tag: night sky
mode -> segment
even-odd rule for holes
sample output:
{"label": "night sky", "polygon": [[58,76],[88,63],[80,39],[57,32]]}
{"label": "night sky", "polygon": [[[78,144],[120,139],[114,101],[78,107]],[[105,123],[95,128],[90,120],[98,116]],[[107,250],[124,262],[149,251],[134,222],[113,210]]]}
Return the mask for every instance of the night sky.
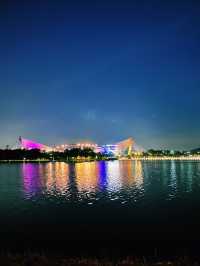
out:
{"label": "night sky", "polygon": [[45,144],[56,144],[90,139],[98,143],[112,143],[131,136],[136,140],[137,144],[145,148],[157,148],[186,149],[200,147],[200,1],[168,0],[108,1],[82,1],[30,1],[12,1],[6,0],[0,4],[0,91],[0,146],[4,148],[7,143],[12,146],[20,135],[26,138],[34,139]]}

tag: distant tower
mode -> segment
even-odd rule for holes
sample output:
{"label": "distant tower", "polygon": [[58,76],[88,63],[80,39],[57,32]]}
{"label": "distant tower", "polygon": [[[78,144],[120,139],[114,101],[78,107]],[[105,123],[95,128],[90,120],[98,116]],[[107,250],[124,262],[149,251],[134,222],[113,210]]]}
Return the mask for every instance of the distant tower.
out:
{"label": "distant tower", "polygon": [[22,148],[22,137],[20,135],[18,139],[18,144],[20,148],[21,150]]}

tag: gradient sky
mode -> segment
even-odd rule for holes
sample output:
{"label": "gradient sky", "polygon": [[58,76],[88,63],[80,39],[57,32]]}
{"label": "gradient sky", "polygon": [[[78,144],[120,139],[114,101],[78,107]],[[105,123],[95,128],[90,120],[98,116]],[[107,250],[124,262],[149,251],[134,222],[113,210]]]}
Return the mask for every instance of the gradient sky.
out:
{"label": "gradient sky", "polygon": [[72,142],[84,139],[90,139],[98,143],[111,143],[131,136],[136,139],[137,144],[145,148],[155,148],[186,149],[200,146],[200,25],[200,1],[168,0],[108,1],[75,1],[30,1],[12,1],[7,0],[1,1],[0,10],[0,91],[0,146],[4,148],[7,143],[12,146],[20,135],[26,138],[34,139],[45,144],[59,144],[65,142]]}

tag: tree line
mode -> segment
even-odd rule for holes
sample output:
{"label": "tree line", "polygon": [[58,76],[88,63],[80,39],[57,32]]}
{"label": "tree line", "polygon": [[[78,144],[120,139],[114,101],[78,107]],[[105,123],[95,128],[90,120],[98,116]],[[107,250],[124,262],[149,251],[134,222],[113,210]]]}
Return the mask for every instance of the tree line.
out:
{"label": "tree line", "polygon": [[45,152],[41,151],[38,149],[27,150],[23,149],[13,149],[15,150],[7,149],[1,149],[0,152],[0,160],[52,160],[69,160],[84,159],[95,160],[93,159],[100,160],[105,159],[109,157],[109,156],[99,153],[95,153],[92,149],[88,148],[83,149],[77,148],[73,148],[75,149],[66,150],[63,152],[54,152],[56,151],[49,152]]}
{"label": "tree line", "polygon": [[[7,149],[0,149],[0,160],[8,161],[9,160],[50,160],[65,161],[88,160],[104,160],[109,159],[114,157],[110,154],[99,153],[95,153],[92,149],[88,148],[80,149],[82,148],[74,148],[69,150],[67,148],[65,151],[61,152],[51,151],[53,152],[45,152],[41,151],[38,149],[27,150],[23,149],[13,149],[15,150]],[[146,157],[153,156],[157,157],[166,156],[183,156],[196,155],[200,155],[200,149],[193,150],[189,151],[178,151],[162,150],[158,150],[150,149],[150,150],[143,152],[139,153],[137,152],[133,152],[132,157]]]}
{"label": "tree line", "polygon": [[193,150],[187,151],[171,150],[162,150],[148,149],[150,150],[141,153],[141,156],[147,156],[145,157],[152,156],[158,157],[165,156],[177,156],[175,157],[181,156],[198,155],[200,155],[200,149]]}

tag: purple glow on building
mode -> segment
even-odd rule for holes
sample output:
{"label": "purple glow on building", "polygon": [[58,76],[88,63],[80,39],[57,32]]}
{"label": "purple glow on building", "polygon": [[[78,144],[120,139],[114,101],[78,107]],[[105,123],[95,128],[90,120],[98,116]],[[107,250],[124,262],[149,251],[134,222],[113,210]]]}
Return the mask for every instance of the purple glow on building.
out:
{"label": "purple glow on building", "polygon": [[37,149],[46,151],[50,151],[51,149],[51,148],[45,145],[29,140],[21,138],[20,139],[21,147],[24,149],[28,150]]}
{"label": "purple glow on building", "polygon": [[113,144],[107,145],[109,144],[99,146],[99,145],[92,143],[88,143],[66,144],[59,145],[54,147],[50,147],[36,142],[31,140],[26,139],[19,137],[19,141],[22,148],[27,150],[38,149],[42,151],[49,152],[54,150],[55,151],[62,152],[66,149],[68,149],[81,148],[79,149],[89,148],[98,153],[106,154],[112,156],[120,156],[118,155],[124,156],[131,155],[132,149],[133,149],[134,141],[132,138],[129,138],[120,142]]}

